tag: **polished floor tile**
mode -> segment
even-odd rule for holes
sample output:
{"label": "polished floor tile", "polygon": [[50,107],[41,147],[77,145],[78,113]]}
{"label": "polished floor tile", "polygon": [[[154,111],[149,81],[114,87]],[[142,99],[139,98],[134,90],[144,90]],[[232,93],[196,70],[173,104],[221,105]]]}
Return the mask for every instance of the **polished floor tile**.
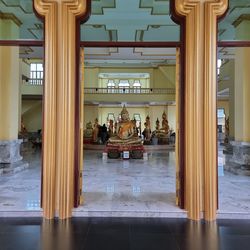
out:
{"label": "polished floor tile", "polygon": [[76,250],[80,249],[85,250],[164,250],[168,249],[173,250],[245,250],[249,249],[250,241],[250,220],[219,220],[216,222],[207,223],[203,221],[198,222],[190,221],[186,219],[144,218],[74,218],[70,220],[45,220],[38,218],[7,218],[0,218],[0,250],[7,250]]}

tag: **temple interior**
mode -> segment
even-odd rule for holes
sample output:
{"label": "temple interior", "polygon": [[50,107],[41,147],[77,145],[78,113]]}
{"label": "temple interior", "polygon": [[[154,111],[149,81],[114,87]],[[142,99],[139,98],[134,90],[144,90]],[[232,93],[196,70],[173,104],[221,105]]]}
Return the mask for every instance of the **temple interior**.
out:
{"label": "temple interior", "polygon": [[[138,56],[135,48],[119,48],[115,49],[104,48],[100,49],[93,55],[94,48],[85,49],[84,94],[84,122],[83,139],[82,197],[85,202],[73,211],[74,216],[94,216],[187,217],[186,212],[178,207],[178,198],[176,194],[176,120],[176,49],[143,49],[143,53]],[[21,85],[19,108],[19,138],[23,140],[20,150],[23,160],[8,168],[1,168],[0,188],[3,192],[0,203],[0,211],[4,214],[11,214],[15,211],[37,215],[41,214],[40,202],[41,180],[42,128],[43,82],[43,49],[39,47],[26,48],[20,47],[17,51],[18,56],[15,63],[19,69],[18,76]],[[229,143],[234,135],[233,120],[236,114],[234,108],[234,79],[239,76],[234,69],[240,61],[235,60],[237,49],[221,48],[219,52],[218,73],[219,85],[217,99],[218,97],[218,189],[219,195],[218,216],[246,216],[250,208],[249,195],[250,182],[247,168],[238,167],[231,161],[234,157],[233,146]],[[125,53],[129,57],[137,57],[129,61],[125,67],[123,62]],[[116,66],[110,58],[113,52],[117,59]],[[138,57],[144,57],[143,67]],[[161,54],[168,54],[165,58],[159,59]]]}
{"label": "temple interior", "polygon": [[[76,118],[81,131],[78,136],[82,156],[80,160],[78,196],[80,206],[73,208],[73,216],[114,216],[137,217],[187,217],[187,212],[181,204],[185,199],[182,192],[185,170],[179,168],[182,157],[179,150],[190,131],[180,132],[180,126],[185,129],[187,125],[179,112],[189,111],[186,103],[179,100],[180,96],[185,97],[187,93],[181,84],[180,73],[186,70],[182,68],[180,51],[181,43],[180,27],[170,19],[169,1],[136,1],[128,0],[104,1],[92,1],[92,15],[88,22],[80,25],[80,39],[82,43],[77,53],[79,73],[79,78],[76,84],[79,88],[77,95],[80,99],[78,108],[80,115]],[[49,111],[44,104],[46,100],[44,92],[45,87],[53,92],[50,81],[45,82],[46,76],[45,55],[48,51],[38,42],[44,39],[44,29],[42,21],[35,17],[31,1],[22,1],[21,7],[11,4],[17,1],[1,0],[0,5],[0,40],[5,42],[0,45],[0,172],[0,214],[5,216],[26,215],[42,216],[41,200],[42,186],[42,155],[45,150],[43,138],[44,114]],[[218,218],[250,218],[250,80],[250,47],[245,45],[222,46],[218,42],[217,53],[217,85],[217,162],[216,168],[218,175]],[[228,15],[218,24],[218,41],[250,41],[249,22],[250,9],[248,1],[230,1]],[[114,42],[157,42],[177,42],[174,46],[130,46],[114,46]],[[111,42],[113,46],[89,46],[86,42]],[[13,44],[7,42],[26,39],[31,45]],[[131,18],[124,17],[124,12],[131,14]],[[55,103],[49,99],[53,105],[60,106],[61,102]],[[113,22],[119,17],[123,17],[118,23]],[[204,130],[206,124],[202,123],[202,128],[196,128]],[[67,69],[76,70],[68,64]],[[236,2],[241,2],[240,9]],[[54,114],[57,118],[62,114]],[[139,18],[141,22],[134,23]]]}

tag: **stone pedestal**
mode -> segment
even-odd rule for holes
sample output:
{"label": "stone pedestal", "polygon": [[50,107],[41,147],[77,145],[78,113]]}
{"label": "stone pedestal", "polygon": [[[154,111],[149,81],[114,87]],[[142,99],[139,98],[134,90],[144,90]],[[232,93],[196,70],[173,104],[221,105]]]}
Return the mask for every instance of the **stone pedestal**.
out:
{"label": "stone pedestal", "polygon": [[244,142],[232,141],[231,144],[233,147],[233,154],[232,161],[237,164],[244,166],[249,166],[250,168],[250,143]]}
{"label": "stone pedestal", "polygon": [[236,174],[249,175],[250,175],[250,143],[244,142],[235,141],[231,141],[230,143],[232,146],[233,150],[233,154],[229,159],[226,164],[225,169]]}
{"label": "stone pedestal", "polygon": [[22,139],[18,139],[16,140],[1,140],[0,143],[0,175],[19,172],[29,167],[29,163],[22,161],[22,157],[23,158],[20,154],[20,146],[23,140]]}
{"label": "stone pedestal", "polygon": [[14,140],[0,140],[0,164],[3,163],[14,163],[19,161],[22,160],[22,156],[20,154],[20,146],[23,140],[21,139],[18,139]]}

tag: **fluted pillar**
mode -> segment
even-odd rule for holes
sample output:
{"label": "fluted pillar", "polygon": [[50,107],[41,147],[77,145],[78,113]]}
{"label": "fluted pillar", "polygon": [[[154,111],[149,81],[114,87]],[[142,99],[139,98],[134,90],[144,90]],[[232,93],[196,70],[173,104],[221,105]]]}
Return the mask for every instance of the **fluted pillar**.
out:
{"label": "fluted pillar", "polygon": [[43,181],[42,198],[44,217],[49,219],[57,215],[62,219],[70,217],[73,206],[74,188],[74,153],[76,145],[75,132],[75,113],[76,105],[75,101],[76,89],[76,37],[76,18],[86,12],[86,4],[87,0],[34,0],[34,5],[36,10],[45,20],[45,72],[44,95],[43,143],[43,171],[42,175]]}
{"label": "fluted pillar", "polygon": [[185,30],[186,36],[185,41],[186,51],[185,74],[185,158],[186,165],[185,168],[185,191],[186,207],[189,219],[198,220],[203,217],[203,212],[205,220],[213,220],[216,218],[217,200],[217,139],[216,135],[217,131],[216,108],[216,63],[217,29],[217,18],[226,11],[228,4],[228,0],[175,0],[175,5],[176,13],[185,18]]}

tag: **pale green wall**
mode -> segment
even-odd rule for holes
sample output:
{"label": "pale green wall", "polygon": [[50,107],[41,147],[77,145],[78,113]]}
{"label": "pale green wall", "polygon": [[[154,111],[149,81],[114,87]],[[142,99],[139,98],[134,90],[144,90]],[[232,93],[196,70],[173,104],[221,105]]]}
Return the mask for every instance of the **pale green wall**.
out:
{"label": "pale green wall", "polygon": [[22,111],[23,121],[26,128],[28,132],[37,132],[38,129],[42,129],[42,101],[38,100],[23,100],[22,103]]}
{"label": "pale green wall", "polygon": [[98,120],[99,116],[98,106],[94,105],[84,105],[84,128],[86,128],[86,123],[91,122],[93,126],[96,117]]}
{"label": "pale green wall", "polygon": [[17,39],[19,36],[19,28],[12,20],[8,19],[0,19],[0,39]]}
{"label": "pale green wall", "polygon": [[30,64],[29,64],[23,60],[21,59],[19,59],[19,63],[20,73],[21,77],[23,75],[29,78],[30,76]]}
{"label": "pale green wall", "polygon": [[[98,78],[98,74],[101,73],[149,73],[150,77],[150,81],[149,82],[141,79],[141,81],[145,87],[146,88],[174,88],[175,86],[175,65],[169,65],[167,66],[159,66],[159,68],[85,68],[84,83],[85,87],[100,87],[104,88],[106,87],[107,79],[99,80]],[[118,83],[118,79],[112,79],[117,83]],[[132,81],[135,79],[127,79]]]}

